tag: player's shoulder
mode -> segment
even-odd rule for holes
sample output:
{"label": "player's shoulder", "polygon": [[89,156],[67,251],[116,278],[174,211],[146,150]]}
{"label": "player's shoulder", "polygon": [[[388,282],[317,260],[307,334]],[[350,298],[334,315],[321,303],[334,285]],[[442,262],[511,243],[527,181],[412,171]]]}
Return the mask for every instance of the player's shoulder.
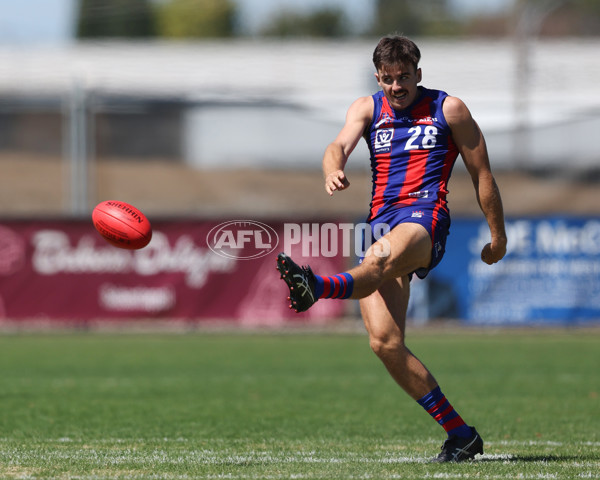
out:
{"label": "player's shoulder", "polygon": [[364,96],[356,99],[351,105],[348,111],[348,116],[352,116],[357,118],[366,119],[371,119],[373,114],[374,105],[374,101],[372,96]]}
{"label": "player's shoulder", "polygon": [[360,109],[372,109],[374,105],[374,101],[372,96],[363,96],[358,98],[352,103],[351,108]]}
{"label": "player's shoulder", "polygon": [[467,120],[471,118],[471,114],[467,106],[460,98],[448,95],[444,99],[443,105],[442,107],[444,115],[448,123],[452,124]]}

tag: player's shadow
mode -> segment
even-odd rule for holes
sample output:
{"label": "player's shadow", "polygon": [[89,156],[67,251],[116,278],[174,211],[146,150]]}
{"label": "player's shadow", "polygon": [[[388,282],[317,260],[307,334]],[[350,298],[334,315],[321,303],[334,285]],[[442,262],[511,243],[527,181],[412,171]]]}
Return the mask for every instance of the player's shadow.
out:
{"label": "player's shadow", "polygon": [[505,456],[486,458],[486,457],[477,459],[478,462],[497,462],[508,463],[531,462],[566,462],[580,460],[578,461],[593,460],[598,460],[598,457],[593,455],[515,455],[509,455]]}

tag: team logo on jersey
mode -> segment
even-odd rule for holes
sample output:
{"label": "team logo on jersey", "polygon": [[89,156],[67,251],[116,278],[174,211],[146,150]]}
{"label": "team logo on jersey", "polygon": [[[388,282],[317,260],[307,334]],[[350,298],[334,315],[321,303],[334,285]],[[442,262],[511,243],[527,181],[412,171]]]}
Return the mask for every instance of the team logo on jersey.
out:
{"label": "team logo on jersey", "polygon": [[393,122],[393,118],[386,112],[384,112],[380,117],[378,121],[375,125],[375,128],[378,129],[382,126],[386,125],[390,125],[391,126]]}
{"label": "team logo on jersey", "polygon": [[391,143],[394,133],[394,128],[389,128],[387,129],[382,129],[376,130],[375,135],[375,140],[374,145],[376,153],[388,153],[391,149]]}

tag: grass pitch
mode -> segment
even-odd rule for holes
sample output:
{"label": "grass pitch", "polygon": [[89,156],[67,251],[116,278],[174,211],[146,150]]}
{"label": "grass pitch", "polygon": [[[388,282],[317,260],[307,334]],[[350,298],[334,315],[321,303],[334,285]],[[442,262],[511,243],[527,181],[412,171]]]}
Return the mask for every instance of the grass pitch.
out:
{"label": "grass pitch", "polygon": [[318,479],[461,478],[475,479],[600,478],[600,333],[590,331],[467,333],[413,333],[408,345],[433,371],[447,396],[467,422],[476,426],[486,442],[486,455],[468,463],[439,465],[425,463],[438,452],[445,435],[442,429],[394,383],[369,349],[366,335],[170,334],[25,334],[0,336],[0,478],[118,479],[133,478],[176,479]]}

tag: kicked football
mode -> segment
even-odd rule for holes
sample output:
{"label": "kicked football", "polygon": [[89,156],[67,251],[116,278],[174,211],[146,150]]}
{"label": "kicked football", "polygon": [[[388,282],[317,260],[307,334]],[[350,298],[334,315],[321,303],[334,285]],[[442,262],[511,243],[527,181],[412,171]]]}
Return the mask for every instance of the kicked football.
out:
{"label": "kicked football", "polygon": [[142,212],[128,203],[112,200],[100,202],[95,208],[92,213],[92,220],[95,228],[105,240],[114,246],[121,248],[133,250],[145,247],[150,241],[152,237],[152,230],[150,222]]}

